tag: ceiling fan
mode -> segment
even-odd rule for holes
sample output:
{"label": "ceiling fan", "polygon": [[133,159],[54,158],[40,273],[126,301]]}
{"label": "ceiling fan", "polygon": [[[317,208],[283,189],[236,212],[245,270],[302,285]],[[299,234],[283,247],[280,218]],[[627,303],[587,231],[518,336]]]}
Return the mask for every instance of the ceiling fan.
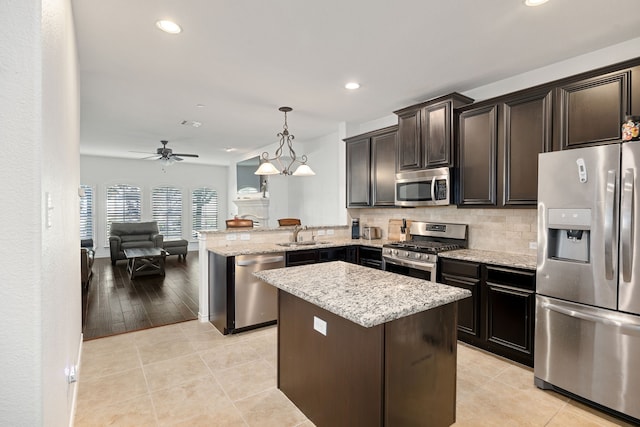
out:
{"label": "ceiling fan", "polygon": [[163,146],[156,149],[156,154],[146,158],[152,158],[158,156],[156,159],[161,161],[164,163],[171,164],[176,161],[181,161],[184,159],[181,157],[190,157],[197,158],[200,156],[196,154],[177,153],[173,153],[172,148],[167,148],[168,140],[160,140]]}

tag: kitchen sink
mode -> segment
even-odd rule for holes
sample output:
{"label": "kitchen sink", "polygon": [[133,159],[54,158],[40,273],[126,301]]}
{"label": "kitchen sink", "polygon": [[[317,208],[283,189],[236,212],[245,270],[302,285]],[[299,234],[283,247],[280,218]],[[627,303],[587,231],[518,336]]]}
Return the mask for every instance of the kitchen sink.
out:
{"label": "kitchen sink", "polygon": [[321,244],[325,244],[329,242],[313,241],[303,241],[301,242],[292,242],[276,243],[277,245],[285,247],[292,247],[307,246],[311,246]]}

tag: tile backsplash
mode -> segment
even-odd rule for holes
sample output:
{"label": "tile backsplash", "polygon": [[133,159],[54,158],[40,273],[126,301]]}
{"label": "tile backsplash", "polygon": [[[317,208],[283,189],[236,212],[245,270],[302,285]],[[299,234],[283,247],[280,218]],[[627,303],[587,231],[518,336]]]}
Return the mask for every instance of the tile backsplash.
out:
{"label": "tile backsplash", "polygon": [[404,209],[397,208],[385,209],[348,209],[350,218],[360,218],[361,226],[377,226],[382,228],[383,238],[388,238],[388,219],[400,219],[404,218],[417,221],[439,221],[453,223],[464,223],[469,225],[469,248],[526,254],[536,254],[536,249],[530,249],[530,243],[537,241],[537,209],[459,209],[455,206],[446,206],[444,207],[435,207]]}

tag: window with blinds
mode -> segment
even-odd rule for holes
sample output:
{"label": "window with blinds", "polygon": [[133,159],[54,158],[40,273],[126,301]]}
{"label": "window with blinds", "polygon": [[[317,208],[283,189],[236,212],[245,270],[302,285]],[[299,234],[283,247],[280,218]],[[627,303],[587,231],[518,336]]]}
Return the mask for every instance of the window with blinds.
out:
{"label": "window with blinds", "polygon": [[107,187],[107,236],[109,236],[111,223],[116,222],[133,222],[141,220],[141,191],[139,187],[132,186],[121,184]]}
{"label": "window with blinds", "polygon": [[93,239],[93,187],[86,185],[82,185],[79,187],[83,190],[83,195],[80,199],[80,240]]}
{"label": "window with blinds", "polygon": [[152,212],[153,218],[158,224],[159,231],[163,236],[165,241],[172,240],[182,239],[182,193],[180,189],[168,186],[155,187],[152,192]]}
{"label": "window with blinds", "polygon": [[205,187],[193,189],[191,197],[192,207],[192,238],[197,238],[197,231],[201,230],[216,229],[218,226],[218,200],[217,193],[215,190]]}

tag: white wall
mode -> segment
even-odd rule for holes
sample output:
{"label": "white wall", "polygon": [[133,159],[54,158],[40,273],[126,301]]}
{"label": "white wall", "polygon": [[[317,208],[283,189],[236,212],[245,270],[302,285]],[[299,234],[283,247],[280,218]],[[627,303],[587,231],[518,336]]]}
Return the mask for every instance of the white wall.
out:
{"label": "white wall", "polygon": [[[2,382],[0,390],[0,418],[2,425],[23,426],[68,426],[72,415],[76,384],[67,384],[65,368],[76,364],[81,343],[79,232],[77,188],[79,184],[78,128],[79,114],[76,51],[70,4],[69,0],[5,0],[0,17],[0,124],[0,138],[3,154],[9,159],[0,170],[0,198],[4,201],[0,225],[0,250],[2,285],[0,289],[0,311],[3,315],[3,325],[0,329]],[[50,227],[45,223],[46,194],[51,195]]]}
{"label": "white wall", "polygon": [[632,59],[640,56],[640,37],[625,42],[575,57],[496,82],[466,91],[463,94],[479,101],[491,98],[541,84],[578,74],[595,69]]}
{"label": "white wall", "polygon": [[109,257],[108,238],[106,234],[106,187],[116,184],[126,184],[141,187],[143,205],[142,210],[142,220],[152,220],[151,205],[151,192],[154,187],[168,185],[183,189],[183,238],[190,240],[190,250],[197,250],[197,241],[191,238],[191,214],[190,195],[192,189],[205,186],[218,191],[219,214],[218,223],[220,228],[225,228],[224,221],[227,217],[227,206],[228,202],[227,189],[228,166],[196,165],[183,162],[163,168],[159,162],[151,160],[136,160],[89,156],[82,155],[80,159],[80,176],[81,184],[93,186],[94,190],[94,242],[97,257]]}
{"label": "white wall", "polygon": [[346,225],[346,218],[345,199],[340,197],[337,189],[346,187],[344,181],[340,181],[341,176],[337,171],[345,168],[344,163],[341,159],[344,149],[344,143],[337,132],[317,139],[301,142],[297,142],[300,152],[306,153],[308,157],[308,163],[317,175],[306,177],[289,177],[289,216],[303,219],[303,224],[310,225]]}

